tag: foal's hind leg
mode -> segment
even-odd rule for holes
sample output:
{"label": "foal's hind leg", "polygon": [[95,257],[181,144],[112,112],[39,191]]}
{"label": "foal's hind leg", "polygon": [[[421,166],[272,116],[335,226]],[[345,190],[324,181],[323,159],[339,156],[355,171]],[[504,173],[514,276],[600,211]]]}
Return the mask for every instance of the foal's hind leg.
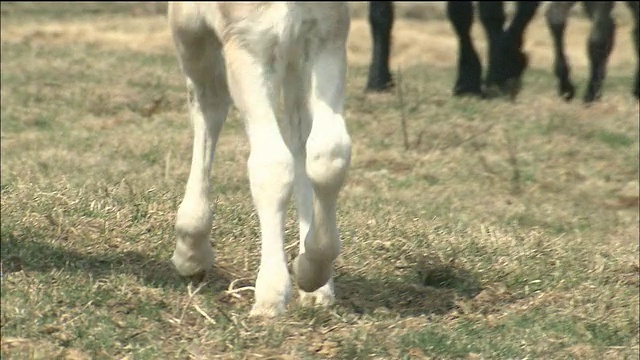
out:
{"label": "foal's hind leg", "polygon": [[588,45],[588,52],[591,64],[590,69],[590,79],[585,93],[583,99],[586,104],[597,99],[601,96],[601,88],[605,78],[607,62],[614,45],[615,31],[615,24],[611,14],[615,2],[583,2],[584,6],[592,21],[592,29],[589,36]]}
{"label": "foal's hind leg", "polygon": [[304,240],[302,252],[294,261],[294,271],[297,284],[302,291],[311,293],[320,289],[320,299],[316,295],[316,300],[329,305],[333,300],[333,292],[331,282],[334,261],[339,254],[341,245],[336,220],[337,197],[343,185],[350,162],[351,143],[342,114],[343,110],[346,67],[346,51],[345,47],[346,33],[340,41],[325,44],[315,58],[312,71],[310,104],[312,116],[312,128],[306,143],[306,171],[313,189],[313,198],[312,202],[313,216],[309,230]]}
{"label": "foal's hind leg", "polygon": [[177,239],[172,261],[180,274],[184,276],[199,275],[210,269],[213,263],[213,255],[209,238],[213,216],[208,199],[210,187],[210,173],[218,137],[226,117],[230,102],[224,74],[224,62],[220,54],[221,46],[217,39],[208,31],[189,28],[173,27],[173,35],[181,66],[187,77],[189,112],[194,135],[191,167],[184,197],[178,209],[175,226]]}

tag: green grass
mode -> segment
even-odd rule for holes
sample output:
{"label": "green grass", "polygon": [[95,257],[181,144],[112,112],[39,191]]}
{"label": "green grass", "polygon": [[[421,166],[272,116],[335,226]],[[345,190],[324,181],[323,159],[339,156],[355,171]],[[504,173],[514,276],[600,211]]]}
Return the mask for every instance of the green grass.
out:
{"label": "green grass", "polygon": [[[217,264],[206,285],[192,297],[169,261],[174,245],[173,219],[184,192],[191,156],[191,138],[183,79],[173,52],[149,53],[84,41],[46,42],[35,37],[17,40],[5,36],[5,30],[57,21],[131,20],[128,26],[135,30],[137,5],[89,4],[60,7],[2,3],[1,213],[2,309],[1,320],[3,359],[208,358],[414,358],[637,358],[638,348],[638,102],[630,96],[629,67],[609,67],[602,101],[587,108],[577,101],[569,104],[555,97],[555,80],[551,72],[533,69],[525,74],[523,90],[516,102],[450,97],[455,71],[426,64],[401,69],[402,102],[396,94],[363,94],[367,68],[349,68],[346,114],[354,145],[352,166],[337,209],[344,248],[336,264],[336,305],[328,309],[305,308],[292,301],[286,315],[272,322],[247,318],[254,294],[248,289],[233,293],[227,289],[253,286],[258,263],[259,232],[246,177],[247,142],[236,112],[232,112],[220,139],[212,176],[215,217],[212,234]],[[299,238],[292,208],[286,230],[287,245]],[[401,113],[406,119],[408,150],[402,140]],[[581,90],[586,71],[574,71],[576,83]]]}

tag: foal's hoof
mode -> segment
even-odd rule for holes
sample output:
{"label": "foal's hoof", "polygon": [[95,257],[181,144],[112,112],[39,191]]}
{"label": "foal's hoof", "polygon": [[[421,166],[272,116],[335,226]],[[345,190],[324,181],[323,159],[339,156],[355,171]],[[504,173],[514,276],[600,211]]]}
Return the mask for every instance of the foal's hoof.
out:
{"label": "foal's hoof", "polygon": [[315,291],[328,282],[331,277],[332,271],[332,262],[325,264],[320,263],[309,258],[306,253],[303,253],[294,259],[293,264],[293,271],[296,283],[301,290],[310,293]]}
{"label": "foal's hoof", "polygon": [[208,272],[203,270],[188,276],[185,276],[186,279],[190,281],[193,285],[198,285],[204,282],[208,273]]}
{"label": "foal's hoof", "polygon": [[266,318],[272,318],[276,317],[285,313],[285,306],[282,304],[263,304],[257,303],[253,305],[253,306],[249,314],[250,317],[259,318],[259,317]]}
{"label": "foal's hoof", "polygon": [[208,241],[199,249],[195,250],[183,245],[183,241],[178,241],[171,260],[179,274],[185,277],[196,277],[211,270],[213,266],[214,260],[213,252]]}
{"label": "foal's hoof", "polygon": [[310,293],[300,290],[299,293],[300,298],[299,300],[301,305],[306,306],[316,306],[327,307],[333,305],[335,302],[335,297],[333,285],[333,281],[329,279],[329,282],[321,287],[315,291]]}

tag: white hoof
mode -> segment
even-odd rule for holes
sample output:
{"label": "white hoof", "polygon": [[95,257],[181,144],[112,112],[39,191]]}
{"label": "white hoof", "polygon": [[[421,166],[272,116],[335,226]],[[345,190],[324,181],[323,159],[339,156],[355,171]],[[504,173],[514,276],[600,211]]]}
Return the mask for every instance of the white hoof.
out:
{"label": "white hoof", "polygon": [[181,204],[178,210],[175,227],[176,235],[176,247],[172,257],[172,261],[178,272],[183,276],[190,276],[206,272],[212,268],[214,261],[212,247],[209,238],[213,215],[206,202],[199,198],[196,202],[185,199]]}
{"label": "white hoof", "polygon": [[331,279],[328,283],[313,292],[306,292],[299,289],[300,303],[305,306],[318,306],[327,307],[333,305],[335,302],[335,295],[333,285],[333,280]]}
{"label": "white hoof", "polygon": [[325,284],[331,279],[333,263],[332,261],[317,261],[310,258],[307,253],[301,253],[294,259],[292,267],[297,286],[303,291],[314,292]]}
{"label": "white hoof", "polygon": [[185,241],[181,241],[179,237],[171,260],[179,274],[183,276],[190,276],[209,271],[213,267],[214,259],[212,248],[210,243],[208,240],[195,243],[200,244],[195,248],[185,246]]}
{"label": "white hoof", "polygon": [[255,302],[250,313],[250,316],[274,317],[283,314],[291,297],[292,285],[290,276],[285,266],[281,264],[275,264],[271,266],[263,265],[260,270],[256,281]]}
{"label": "white hoof", "polygon": [[273,318],[277,316],[281,315],[285,313],[285,303],[257,303],[253,305],[249,315],[251,317],[258,317]]}

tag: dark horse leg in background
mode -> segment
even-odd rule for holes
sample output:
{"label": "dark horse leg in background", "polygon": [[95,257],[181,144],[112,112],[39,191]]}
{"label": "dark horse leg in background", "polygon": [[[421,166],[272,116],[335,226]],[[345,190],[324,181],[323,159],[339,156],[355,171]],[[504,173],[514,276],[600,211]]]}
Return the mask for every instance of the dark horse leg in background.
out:
{"label": "dark horse leg in background", "polygon": [[524,32],[535,14],[540,2],[534,1],[521,1],[516,3],[516,12],[508,27],[503,29],[505,20],[504,7],[504,2],[479,1],[478,6],[481,21],[489,41],[488,71],[485,80],[485,86],[490,95],[497,95],[501,93],[509,94],[513,99],[518,93],[521,86],[521,78],[528,64],[528,59],[522,50]]}
{"label": "dark horse leg in background", "polygon": [[637,63],[633,93],[635,97],[640,99],[640,91],[639,87],[640,77],[640,53],[639,34],[640,30],[639,26],[640,20],[640,1],[627,1],[627,4],[631,11],[634,22],[634,27],[632,30],[632,36],[634,43],[636,51],[637,59]]}
{"label": "dark horse leg in background", "polygon": [[568,101],[572,100],[575,95],[575,87],[570,79],[570,67],[566,59],[564,48],[564,36],[568,15],[575,2],[571,1],[554,1],[549,4],[545,15],[548,26],[552,36],[555,57],[554,64],[554,71],[558,81],[558,95]]}
{"label": "dark horse leg in background", "polygon": [[[519,88],[519,80],[527,64],[526,56],[520,51],[524,30],[534,15],[540,2],[517,2],[516,14],[507,29],[503,29],[505,18],[502,2],[479,2],[480,17],[489,41],[489,68],[486,81],[487,85],[514,94]],[[473,22],[473,2],[449,1],[447,5],[447,15],[459,40],[458,73],[453,95],[463,95],[470,94],[482,96],[482,67],[470,35],[471,26]],[[388,67],[391,41],[391,32],[394,20],[393,2],[376,2],[369,2],[369,19],[373,43],[372,57],[366,90],[371,91],[384,91],[393,86],[391,74]]]}
{"label": "dark horse leg in background", "polygon": [[611,15],[611,12],[615,3],[613,2],[583,2],[585,10],[592,21],[592,27],[588,41],[588,52],[590,60],[590,78],[583,99],[586,104],[600,98],[602,85],[606,75],[606,70],[607,62],[613,48],[615,40],[615,23]]}
{"label": "dark horse leg in background", "polygon": [[[447,2],[447,11],[459,41],[458,79],[455,86],[454,94],[459,95],[469,94],[482,95],[481,86],[481,64],[470,37],[470,29],[473,22],[473,7],[471,2],[461,2]],[[373,43],[372,50],[372,56],[366,89],[368,91],[385,91],[393,86],[392,77],[389,70],[389,59],[391,40],[391,32],[394,20],[394,8],[392,2],[382,1],[370,1],[369,6],[369,20]]]}
{"label": "dark horse leg in background", "polygon": [[[520,79],[528,64],[527,57],[521,50],[524,32],[527,26],[533,18],[539,5],[538,1],[525,1],[517,2],[516,12],[508,27],[504,30],[504,24],[506,19],[504,11],[504,2],[486,1],[479,1],[477,5],[481,22],[484,28],[488,41],[488,70],[485,80],[485,85],[489,96],[498,95],[501,91],[515,97],[520,89]],[[458,68],[458,76],[453,91],[454,95],[481,94],[481,77],[482,67],[478,56],[471,39],[470,32],[473,21],[473,8],[471,2],[449,1],[447,5],[447,14],[459,41]]]}
{"label": "dark horse leg in background", "polygon": [[368,80],[366,90],[371,91],[383,91],[393,86],[392,78],[389,69],[389,58],[391,42],[391,34],[394,18],[394,10],[392,2],[382,1],[373,1],[369,3],[369,20],[373,43],[372,59],[370,64]]}
{"label": "dark horse leg in background", "polygon": [[[583,98],[584,103],[589,103],[600,98],[602,85],[606,75],[607,62],[615,42],[615,23],[611,14],[615,2],[583,2],[584,8],[592,22],[592,26],[588,41],[588,53],[590,61],[590,75],[588,85]],[[546,14],[547,23],[553,37],[555,54],[555,72],[558,79],[558,89],[559,95],[568,101],[575,96],[575,88],[569,77],[569,66],[564,53],[564,33],[569,12],[575,2],[559,2],[555,1],[550,4]],[[636,52],[640,51],[638,43],[638,17],[640,2],[636,1],[626,2],[632,13],[634,20],[633,39]],[[633,94],[638,97],[638,85],[640,74],[640,65],[637,65]]]}
{"label": "dark horse leg in background", "polygon": [[471,1],[449,1],[447,4],[447,16],[452,25],[458,39],[458,75],[454,87],[453,94],[457,96],[468,95],[476,95],[483,96],[481,83],[482,73],[482,66],[470,35],[471,27],[473,23],[473,6]]}
{"label": "dark horse leg in background", "polygon": [[[394,8],[392,2],[382,1],[370,1],[369,6],[369,20],[373,43],[372,50],[372,59],[370,65],[366,91],[385,91],[393,86],[392,77],[389,70],[389,58],[391,42],[391,32],[394,20]],[[482,95],[481,86],[481,64],[470,37],[470,30],[473,20],[473,8],[471,2],[448,2],[447,9],[449,18],[452,22],[459,40],[460,53],[458,67],[459,71],[454,92],[457,95],[469,94]]]}

